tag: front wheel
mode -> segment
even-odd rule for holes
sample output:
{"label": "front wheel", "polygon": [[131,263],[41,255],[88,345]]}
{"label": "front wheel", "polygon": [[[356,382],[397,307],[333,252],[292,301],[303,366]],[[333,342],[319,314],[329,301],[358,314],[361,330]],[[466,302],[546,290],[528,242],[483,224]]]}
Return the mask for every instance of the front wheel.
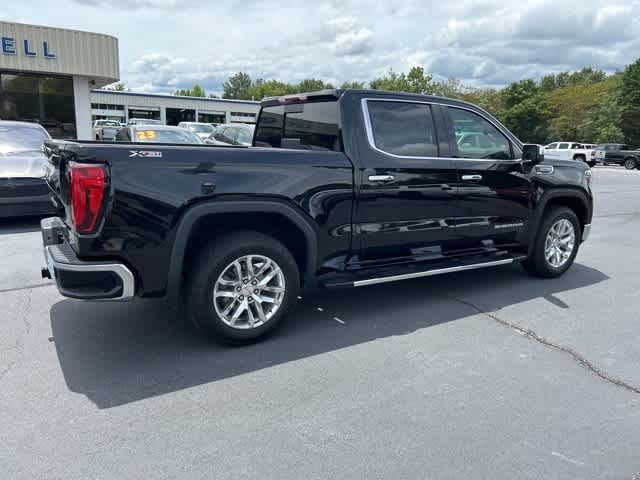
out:
{"label": "front wheel", "polygon": [[204,248],[195,263],[187,289],[187,308],[192,322],[206,334],[216,340],[228,343],[249,343],[263,337],[277,326],[294,303],[300,288],[299,271],[295,260],[285,246],[272,237],[256,232],[237,232],[218,239]]}
{"label": "front wheel", "polygon": [[548,211],[543,218],[530,257],[522,263],[527,272],[534,276],[549,278],[560,276],[570,268],[576,257],[581,239],[580,223],[573,210],[566,207],[557,207]]}
{"label": "front wheel", "polygon": [[628,170],[632,170],[636,168],[637,166],[636,160],[633,158],[629,158],[624,161],[624,167]]}

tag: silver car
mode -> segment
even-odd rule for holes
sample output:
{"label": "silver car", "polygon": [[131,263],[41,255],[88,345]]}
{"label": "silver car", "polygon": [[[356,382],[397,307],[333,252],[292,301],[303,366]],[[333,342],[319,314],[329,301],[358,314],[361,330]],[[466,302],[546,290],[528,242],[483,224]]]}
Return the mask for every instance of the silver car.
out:
{"label": "silver car", "polygon": [[46,171],[47,159],[43,150],[44,142],[51,138],[46,130],[40,125],[33,123],[9,121],[0,121],[0,217],[13,217],[33,215],[45,215],[54,213],[55,209],[50,197],[50,190],[44,179]]}

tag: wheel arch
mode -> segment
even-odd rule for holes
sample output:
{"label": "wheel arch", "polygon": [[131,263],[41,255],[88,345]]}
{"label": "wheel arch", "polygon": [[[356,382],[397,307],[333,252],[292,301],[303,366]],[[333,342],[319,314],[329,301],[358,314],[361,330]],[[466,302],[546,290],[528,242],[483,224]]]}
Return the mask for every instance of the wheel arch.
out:
{"label": "wheel arch", "polygon": [[[294,207],[283,202],[274,200],[229,201],[224,200],[200,203],[189,208],[183,213],[177,225],[175,237],[170,257],[167,285],[167,296],[172,304],[179,300],[183,283],[183,276],[189,265],[189,260],[194,257],[204,240],[202,233],[207,232],[207,239],[211,239],[222,232],[242,230],[266,233],[281,241],[291,250],[300,268],[303,284],[312,283],[317,261],[317,233],[311,222]],[[243,225],[241,219],[260,219],[260,225]]]}
{"label": "wheel arch", "polygon": [[574,211],[580,223],[581,228],[584,232],[585,225],[590,224],[592,215],[592,210],[590,198],[587,193],[579,189],[563,188],[564,189],[555,190],[548,192],[540,199],[534,215],[534,219],[530,236],[530,240],[528,248],[529,254],[535,243],[535,238],[537,238],[539,228],[545,213],[555,206],[564,206],[569,208]]}

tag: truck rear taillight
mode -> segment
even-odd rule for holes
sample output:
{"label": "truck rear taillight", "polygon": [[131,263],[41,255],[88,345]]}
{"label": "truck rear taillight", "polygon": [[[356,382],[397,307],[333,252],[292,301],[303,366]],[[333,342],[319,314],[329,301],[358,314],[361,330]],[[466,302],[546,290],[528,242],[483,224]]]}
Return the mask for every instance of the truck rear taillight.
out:
{"label": "truck rear taillight", "polygon": [[70,189],[72,218],[76,231],[81,234],[88,234],[93,233],[98,222],[105,197],[105,193],[107,181],[105,167],[101,165],[87,164],[70,162]]}

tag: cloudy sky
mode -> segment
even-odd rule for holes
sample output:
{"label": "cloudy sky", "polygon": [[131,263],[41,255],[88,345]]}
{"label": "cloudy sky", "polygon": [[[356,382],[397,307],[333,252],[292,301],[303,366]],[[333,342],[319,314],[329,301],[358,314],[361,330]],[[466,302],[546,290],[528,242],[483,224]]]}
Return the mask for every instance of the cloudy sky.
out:
{"label": "cloudy sky", "polygon": [[613,72],[640,57],[640,0],[462,0],[452,1],[414,0],[375,2],[368,0],[263,1],[245,0],[27,0],[9,0],[0,3],[0,19],[107,33],[120,39],[121,78],[132,90],[166,92],[200,83],[209,92],[220,92],[222,83],[232,73],[243,70],[255,77],[274,78],[291,82],[312,76],[336,83],[348,80],[368,81],[391,68],[400,72],[418,64],[439,78],[456,77],[473,86],[500,86],[514,80],[591,65]]}

